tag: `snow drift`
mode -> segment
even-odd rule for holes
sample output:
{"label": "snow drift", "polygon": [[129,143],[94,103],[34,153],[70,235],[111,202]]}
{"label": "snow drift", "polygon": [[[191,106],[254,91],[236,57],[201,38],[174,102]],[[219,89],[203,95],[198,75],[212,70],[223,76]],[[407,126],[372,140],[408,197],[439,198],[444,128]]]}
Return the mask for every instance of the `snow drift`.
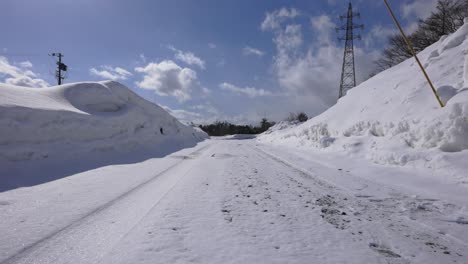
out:
{"label": "snow drift", "polygon": [[163,143],[171,142],[178,145],[192,144],[207,137],[205,133],[182,124],[160,107],[145,100],[132,92],[128,88],[117,82],[107,81],[101,82],[77,83],[39,89],[33,88],[17,87],[0,83],[1,98],[0,96],[0,160],[15,161],[62,157],[66,156],[73,157],[91,152],[103,152],[116,151],[125,152],[141,148],[158,148]]}
{"label": "snow drift", "polygon": [[467,164],[468,152],[468,21],[465,18],[465,25],[452,35],[444,37],[439,41],[420,53],[419,56],[446,105],[445,109],[440,107],[413,58],[408,60],[369,79],[353,89],[335,105],[320,115],[300,125],[291,125],[280,123],[259,137],[259,141],[297,146],[312,147],[326,151],[343,152],[349,155],[366,158],[381,164],[406,165],[429,168],[440,173],[454,176],[454,180],[468,183]]}

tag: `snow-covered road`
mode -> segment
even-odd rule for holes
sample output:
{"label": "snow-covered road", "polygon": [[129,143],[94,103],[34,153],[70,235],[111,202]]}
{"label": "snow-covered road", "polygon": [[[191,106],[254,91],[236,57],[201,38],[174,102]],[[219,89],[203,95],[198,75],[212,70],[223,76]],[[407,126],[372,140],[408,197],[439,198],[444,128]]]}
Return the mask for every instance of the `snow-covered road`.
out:
{"label": "snow-covered road", "polygon": [[35,186],[10,190],[0,193],[0,263],[266,263],[468,263],[468,193],[466,187],[435,182],[421,172],[367,165],[340,157],[325,157],[295,150],[258,144],[255,140],[214,139],[205,141],[192,148],[179,151],[163,158],[150,159],[139,163],[108,166],[91,170]]}

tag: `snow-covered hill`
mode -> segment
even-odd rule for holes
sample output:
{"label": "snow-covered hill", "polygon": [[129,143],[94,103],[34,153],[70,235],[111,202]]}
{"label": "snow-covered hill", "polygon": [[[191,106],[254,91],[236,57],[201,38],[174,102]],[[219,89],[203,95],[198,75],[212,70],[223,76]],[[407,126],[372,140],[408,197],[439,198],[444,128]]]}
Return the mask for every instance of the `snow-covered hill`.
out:
{"label": "snow-covered hill", "polygon": [[71,157],[76,157],[82,154],[109,152],[125,152],[139,148],[156,149],[168,141],[181,146],[199,141],[207,137],[205,133],[182,124],[160,107],[145,100],[132,92],[128,88],[117,82],[107,81],[101,82],[77,83],[39,89],[33,88],[17,87],[4,84],[0,84],[1,95],[0,100],[0,160],[9,161],[17,161]]}
{"label": "snow-covered hill", "polygon": [[465,18],[465,25],[452,35],[443,38],[419,54],[421,60],[446,104],[445,109],[439,106],[427,83],[413,58],[406,61],[373,77],[353,89],[335,105],[320,115],[300,125],[290,125],[280,123],[259,137],[259,141],[333,152],[341,152],[351,156],[369,159],[379,164],[402,165],[428,168],[435,174],[447,176],[454,181],[468,183],[468,166],[466,162],[468,158],[468,22]]}

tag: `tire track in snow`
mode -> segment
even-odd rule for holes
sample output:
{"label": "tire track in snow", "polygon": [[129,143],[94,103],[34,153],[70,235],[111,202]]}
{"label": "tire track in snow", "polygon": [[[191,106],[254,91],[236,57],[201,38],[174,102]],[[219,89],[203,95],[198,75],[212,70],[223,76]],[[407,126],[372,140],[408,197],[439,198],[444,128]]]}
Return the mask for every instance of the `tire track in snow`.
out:
{"label": "tire track in snow", "polygon": [[[95,239],[88,237],[89,233],[82,233],[79,229],[96,229],[95,220],[99,220],[100,217],[105,218],[109,215],[109,211],[123,203],[126,200],[130,200],[140,192],[144,192],[147,187],[159,181],[161,177],[165,176],[192,160],[189,157],[195,158],[203,154],[211,145],[211,144],[198,149],[174,164],[165,169],[149,179],[141,183],[91,211],[67,225],[28,245],[9,257],[0,262],[1,264],[22,263],[58,263],[81,263],[77,259],[65,257],[68,255],[73,255],[79,251],[72,246],[68,251],[63,254],[66,260],[51,259],[49,255],[53,255],[49,251],[54,251],[56,247],[51,247],[51,243],[60,248],[60,242],[69,242],[68,239],[72,240],[80,240],[80,236],[85,237],[87,241],[92,241]],[[171,181],[172,186],[161,191],[164,193],[143,208],[139,208],[137,216],[130,217],[125,224],[126,230],[118,230],[122,236],[127,232],[155,206],[178,182]],[[107,224],[115,224],[118,220],[111,221]],[[114,216],[110,213],[111,218],[118,218],[118,214]],[[105,252],[96,253],[92,255],[103,255]],[[103,241],[95,241],[96,244]],[[90,260],[85,263],[93,263]]]}
{"label": "tire track in snow", "polygon": [[[347,208],[352,212],[351,217],[352,222],[348,231],[354,236],[358,236],[369,241],[369,247],[386,259],[387,263],[423,263],[435,261],[442,263],[464,261],[468,258],[464,255],[467,244],[463,241],[409,217],[402,208],[415,200],[405,195],[396,193],[385,201],[381,199],[373,199],[372,196],[359,198],[353,195],[353,191],[329,182],[322,177],[303,169],[256,146],[250,145],[249,147],[266,157],[295,171],[303,179],[310,180],[325,193],[319,204],[325,200],[325,217],[330,210],[330,205],[341,208]],[[411,250],[417,244],[418,251]],[[403,244],[393,244],[397,241]]]}
{"label": "tire track in snow", "polygon": [[[248,257],[247,263],[306,263],[306,259],[315,259],[317,263],[343,263],[344,257],[339,255],[331,256],[330,252],[338,251],[345,244],[340,233],[320,219],[320,210],[314,203],[315,199],[319,198],[320,194],[314,186],[306,186],[294,179],[291,175],[298,173],[243,144],[237,151],[244,154],[233,162],[228,170],[231,174],[226,183],[228,191],[224,199],[222,210],[227,224],[232,233],[245,239],[250,248],[259,255],[267,255],[265,259],[255,261],[255,254]],[[356,254],[363,256],[372,252],[363,246]],[[326,249],[317,244],[318,242],[331,245]],[[371,256],[367,260],[371,262],[377,258]],[[356,244],[349,247],[356,248]],[[351,242],[348,238],[346,242]]]}

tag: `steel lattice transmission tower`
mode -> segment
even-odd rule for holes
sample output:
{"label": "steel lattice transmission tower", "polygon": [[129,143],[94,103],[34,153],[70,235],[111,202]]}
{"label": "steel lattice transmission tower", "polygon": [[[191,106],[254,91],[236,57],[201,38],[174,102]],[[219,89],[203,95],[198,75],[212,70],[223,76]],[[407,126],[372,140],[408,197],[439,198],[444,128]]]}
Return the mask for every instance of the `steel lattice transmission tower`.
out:
{"label": "steel lattice transmission tower", "polygon": [[337,38],[340,40],[344,40],[345,42],[344,54],[343,61],[341,79],[339,94],[339,98],[343,97],[347,92],[347,91],[356,86],[355,70],[354,53],[354,39],[361,39],[361,35],[354,35],[354,29],[363,29],[365,25],[359,24],[354,24],[353,20],[356,17],[360,18],[360,13],[354,13],[351,2],[349,6],[347,14],[343,16],[340,16],[340,20],[346,19],[347,21],[346,25],[336,28],[337,32],[342,31],[346,31],[345,37]]}

